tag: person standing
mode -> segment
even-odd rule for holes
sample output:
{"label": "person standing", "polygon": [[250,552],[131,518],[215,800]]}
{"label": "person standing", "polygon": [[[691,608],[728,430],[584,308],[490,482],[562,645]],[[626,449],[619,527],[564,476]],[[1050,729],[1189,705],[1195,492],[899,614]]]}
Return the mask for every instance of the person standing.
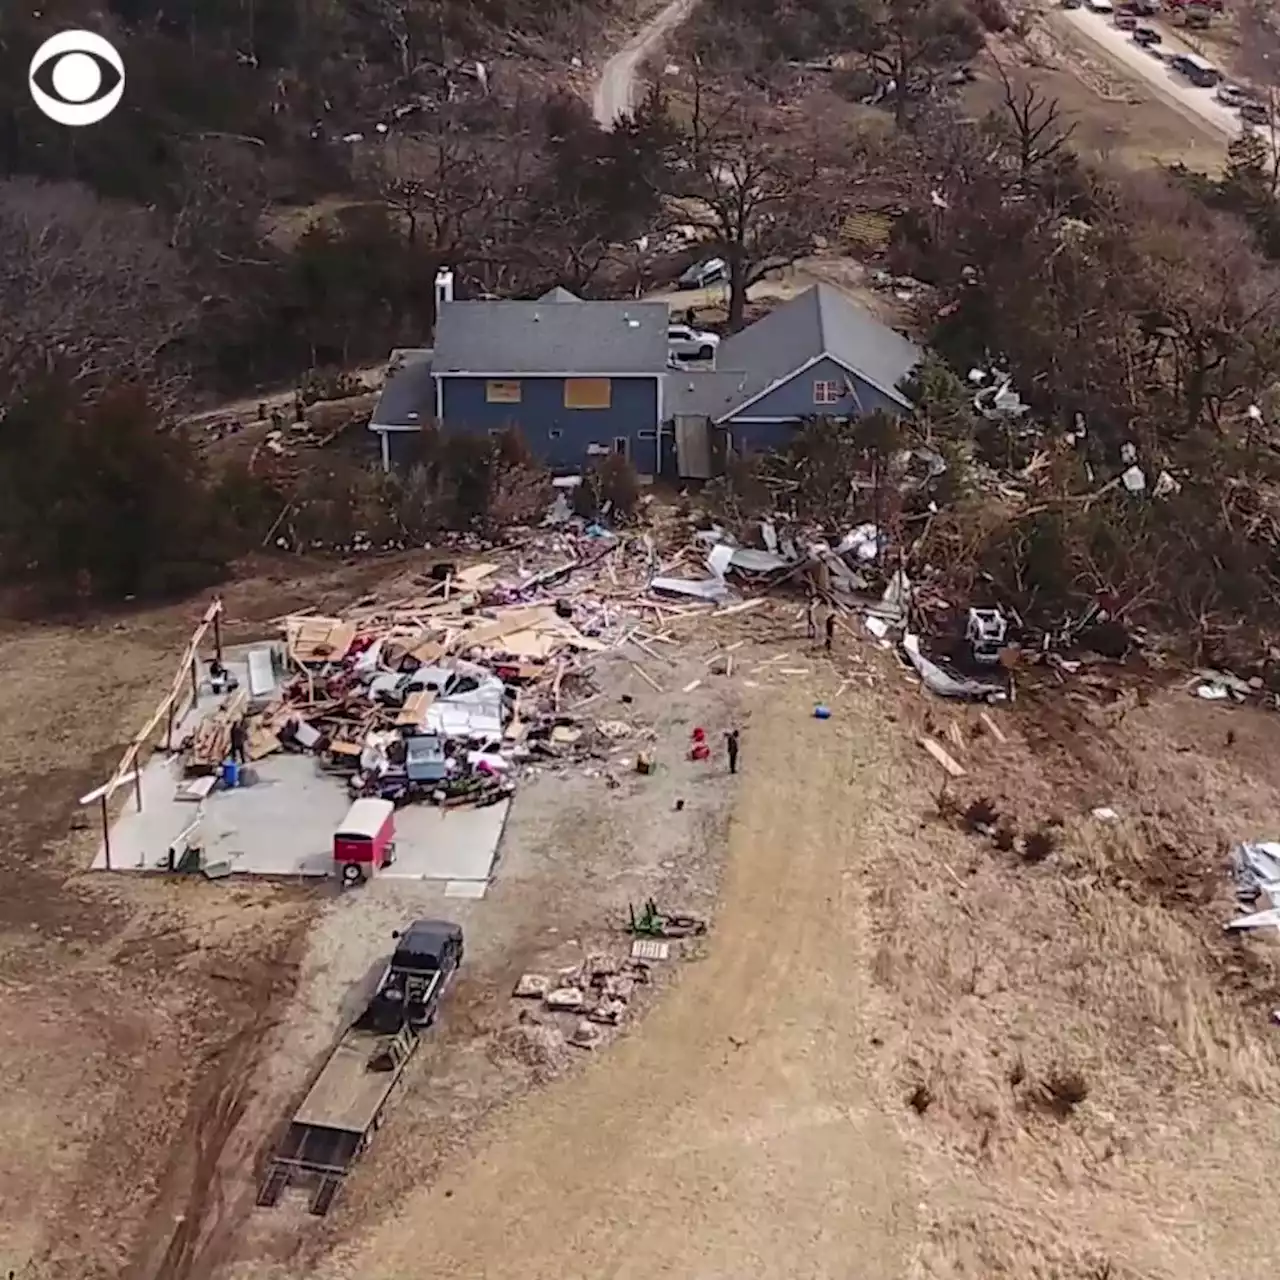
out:
{"label": "person standing", "polygon": [[247,763],[247,734],[243,720],[237,720],[232,724],[230,732],[230,748],[232,761],[242,765]]}
{"label": "person standing", "polygon": [[726,745],[730,775],[736,775],[737,767],[739,752],[739,730],[735,728],[726,733]]}
{"label": "person standing", "polygon": [[824,647],[828,653],[832,652],[835,627],[835,612],[833,607],[827,614],[825,622],[825,638]]}

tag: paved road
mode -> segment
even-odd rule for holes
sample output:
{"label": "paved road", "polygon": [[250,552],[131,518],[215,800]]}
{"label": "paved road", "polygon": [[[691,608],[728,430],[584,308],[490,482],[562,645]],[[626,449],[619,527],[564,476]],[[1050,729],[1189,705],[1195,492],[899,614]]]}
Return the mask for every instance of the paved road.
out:
{"label": "paved road", "polygon": [[[1233,139],[1241,133],[1242,122],[1238,114],[1217,101],[1211,90],[1196,87],[1170,70],[1164,61],[1135,44],[1127,33],[1118,29],[1104,16],[1080,9],[1060,11],[1056,16],[1059,20],[1086,38],[1119,69],[1147,84],[1159,98],[1181,114],[1196,123],[1209,126],[1214,132],[1228,139]],[[1195,51],[1167,33],[1162,52],[1175,54]]]}
{"label": "paved road", "polygon": [[611,128],[618,117],[628,112],[635,103],[638,72],[643,62],[658,50],[663,41],[688,18],[697,0],[671,0],[618,52],[605,63],[593,95],[593,114],[598,123],[606,129]]}

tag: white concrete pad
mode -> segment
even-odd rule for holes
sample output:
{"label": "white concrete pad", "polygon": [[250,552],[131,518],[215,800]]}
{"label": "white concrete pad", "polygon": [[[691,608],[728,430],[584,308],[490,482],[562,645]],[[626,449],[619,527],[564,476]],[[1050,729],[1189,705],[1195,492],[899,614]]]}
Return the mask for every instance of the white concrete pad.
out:
{"label": "white concrete pad", "polygon": [[[235,873],[292,876],[325,876],[332,873],[332,836],[351,804],[343,782],[320,772],[312,756],[276,754],[250,765],[259,781],[230,791],[219,788],[198,805],[175,798],[182,779],[178,759],[155,755],[144,769],[141,780],[143,807],[139,813],[132,795],[110,830],[111,868],[119,870],[154,870],[167,868],[167,850],[200,814],[200,840],[206,864],[226,862]],[[485,881],[489,876],[510,802],[484,808],[443,811],[430,806],[409,806],[396,812],[396,861],[381,875],[400,879]],[[105,846],[92,863],[96,870],[107,867]]]}
{"label": "white concrete pad", "polygon": [[396,812],[396,860],[382,875],[395,878],[454,881],[486,881],[489,877],[510,805],[509,800],[486,807],[445,810],[426,805],[407,806]]}
{"label": "white concrete pad", "polygon": [[486,881],[462,881],[447,881],[444,888],[444,897],[452,899],[480,900],[484,897],[488,886]]}

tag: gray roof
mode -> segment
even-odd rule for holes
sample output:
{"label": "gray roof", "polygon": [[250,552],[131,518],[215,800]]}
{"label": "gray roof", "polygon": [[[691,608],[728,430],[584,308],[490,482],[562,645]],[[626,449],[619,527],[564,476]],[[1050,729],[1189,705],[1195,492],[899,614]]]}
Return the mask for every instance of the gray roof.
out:
{"label": "gray roof", "polygon": [[749,377],[740,404],[790,375],[819,356],[828,355],[904,406],[910,405],[896,386],[920,361],[924,352],[830,285],[821,282],[721,343],[716,357],[719,370],[742,369]]}
{"label": "gray roof", "polygon": [[587,375],[660,374],[666,370],[668,309],[666,302],[607,301],[545,302],[515,301],[457,301],[441,304],[437,323],[434,367],[436,374],[465,373],[505,375],[548,373]]}
{"label": "gray roof", "polygon": [[433,379],[433,351],[403,349],[393,352],[387,378],[371,418],[369,429],[416,429],[432,419],[435,412],[435,393]]}
{"label": "gray roof", "polygon": [[556,286],[536,299],[540,303],[577,303],[584,300],[561,286]]}
{"label": "gray roof", "polygon": [[673,369],[668,376],[664,402],[664,412],[672,416],[687,415],[717,419],[729,413],[753,393],[746,388],[756,385],[751,375],[741,372]]}

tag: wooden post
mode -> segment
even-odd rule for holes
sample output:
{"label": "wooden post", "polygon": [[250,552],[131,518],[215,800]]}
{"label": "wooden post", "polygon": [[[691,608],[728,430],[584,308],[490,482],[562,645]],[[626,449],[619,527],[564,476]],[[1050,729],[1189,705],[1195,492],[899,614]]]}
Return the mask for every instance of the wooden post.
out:
{"label": "wooden post", "polygon": [[103,833],[105,869],[112,870],[109,827],[110,823],[109,816],[108,797],[104,789],[101,799],[101,806]]}
{"label": "wooden post", "polygon": [[139,761],[135,760],[134,777],[136,806],[138,812],[142,812],[143,806],[141,782],[141,765]]}
{"label": "wooden post", "polygon": [[218,662],[221,664],[223,656],[221,630],[221,607],[214,613],[213,622],[215,653]]}
{"label": "wooden post", "polygon": [[172,752],[172,737],[174,721],[175,704],[176,699],[171,696],[169,702],[167,716],[167,723],[165,745],[166,752]]}
{"label": "wooden post", "polygon": [[191,679],[193,707],[198,706],[199,689],[198,660],[194,655],[191,660]]}

